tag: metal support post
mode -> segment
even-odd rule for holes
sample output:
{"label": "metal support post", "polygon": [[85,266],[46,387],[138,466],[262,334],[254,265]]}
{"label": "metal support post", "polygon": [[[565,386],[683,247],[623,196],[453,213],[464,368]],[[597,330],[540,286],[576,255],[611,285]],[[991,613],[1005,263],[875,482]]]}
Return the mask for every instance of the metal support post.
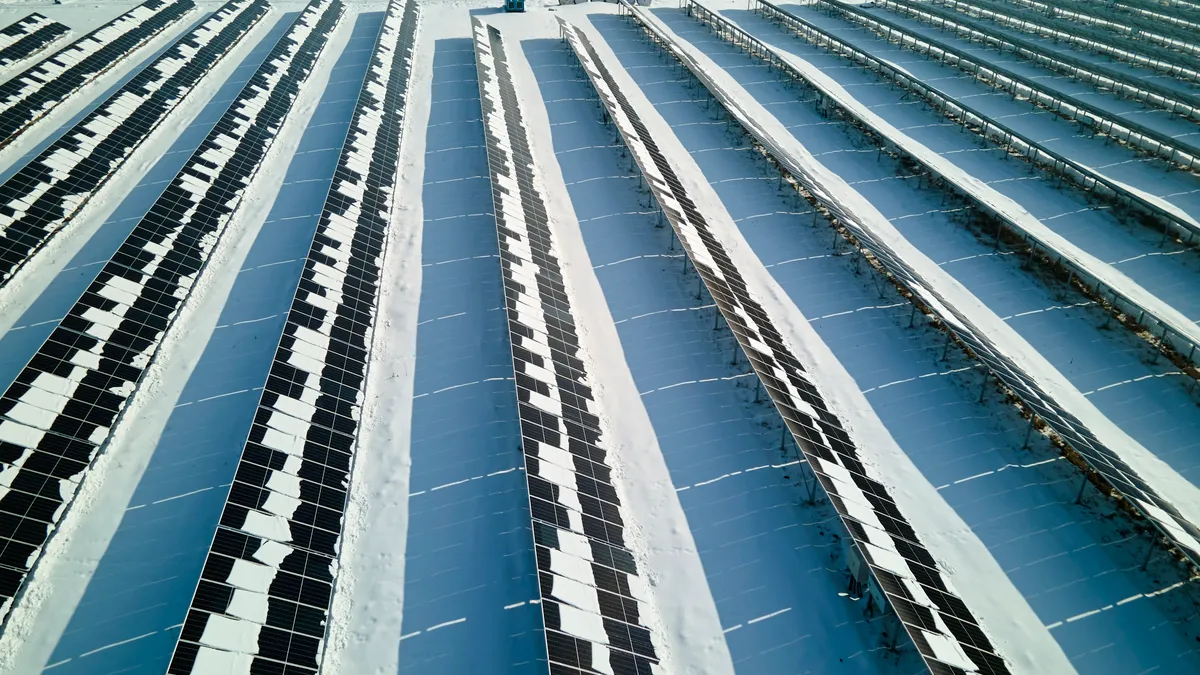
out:
{"label": "metal support post", "polygon": [[1031,436],[1034,429],[1034,423],[1035,417],[1032,413],[1030,416],[1029,424],[1022,448],[1023,449],[1027,449],[1029,448]]}
{"label": "metal support post", "polygon": [[946,334],[946,338],[943,353],[941,359],[943,361],[947,360],[951,342],[951,334],[947,328]]}
{"label": "metal support post", "polygon": [[1156,543],[1153,538],[1152,538],[1144,560],[1140,568],[1142,571],[1146,571],[1156,549]]}
{"label": "metal support post", "polygon": [[1080,486],[1076,497],[1074,501],[1075,504],[1080,504],[1082,501],[1084,490],[1088,483],[1088,475],[1085,469],[1083,474]]}

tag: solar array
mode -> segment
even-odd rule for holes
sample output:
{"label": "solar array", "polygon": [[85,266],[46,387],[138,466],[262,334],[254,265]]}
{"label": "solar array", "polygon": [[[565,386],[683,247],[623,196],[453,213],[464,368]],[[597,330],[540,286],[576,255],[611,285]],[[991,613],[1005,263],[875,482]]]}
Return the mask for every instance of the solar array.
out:
{"label": "solar array", "polygon": [[1038,65],[1099,88],[1109,90],[1120,96],[1172,113],[1189,120],[1200,120],[1200,97],[1136,77],[1123,71],[1043,48],[1036,44],[992,30],[988,26],[958,16],[952,11],[909,0],[878,0],[877,6],[930,24],[939,29],[953,31],[956,35],[1016,54]]}
{"label": "solar array", "polygon": [[328,33],[344,11],[339,0],[313,0],[267,57],[218,122],[79,299],[0,398],[0,615],[8,616],[46,544],[145,375],[167,331],[200,276],[327,41]]}
{"label": "solar array", "polygon": [[1012,27],[1022,32],[1068,43],[1072,46],[1168,74],[1178,79],[1190,82],[1200,81],[1200,70],[1176,62],[1175,54],[1152,47],[1147,50],[1144,45],[1128,45],[1115,35],[1071,25],[1067,31],[1058,22],[1043,15],[1037,15],[1035,20],[1010,7],[1000,8],[978,2],[967,2],[963,0],[933,0],[932,4],[941,5],[966,15],[990,20],[1004,27]]}
{"label": "solar array", "polygon": [[149,0],[97,29],[0,85],[0,147],[7,145],[39,119],[80,89],[138,50],[162,31],[180,20],[195,7],[193,0]]}
{"label": "solar array", "polygon": [[1161,159],[1188,170],[1200,168],[1200,148],[1181,141],[1123,117],[1119,117],[1070,95],[1046,89],[1035,80],[992,63],[986,63],[969,52],[914,33],[893,22],[838,0],[809,0],[814,6],[861,25],[887,41],[955,67],[992,87],[1013,95],[1025,97],[1061,117],[1081,124],[1130,144],[1133,148],[1151,157]]}
{"label": "solar array", "polygon": [[31,58],[56,41],[70,32],[70,28],[60,23],[53,21],[38,13],[32,13],[26,17],[0,30],[0,69],[11,66]]}
{"label": "solar array", "polygon": [[339,544],[365,388],[385,241],[394,209],[400,149],[418,14],[416,0],[391,0],[288,317],[212,543],[168,673],[315,673],[319,665],[338,566]]}
{"label": "solar array", "polygon": [[[891,80],[899,87],[918,96],[951,120],[1058,176],[1065,177],[1092,195],[1123,206],[1138,216],[1149,214],[1157,219],[1165,230],[1172,228],[1189,243],[1200,230],[1192,220],[1183,218],[1159,206],[1120,183],[1108,179],[1091,168],[1050,150],[1030,137],[1021,134],[899,68],[764,0],[758,0],[758,11],[809,41]],[[1104,274],[1105,279],[1096,278],[1095,294],[1100,295],[1103,289],[1113,308],[1136,316],[1158,335],[1161,341],[1174,347],[1180,355],[1191,361],[1196,355],[1197,327],[1180,318],[1170,318],[1167,304],[1134,300],[1129,293],[1117,287],[1131,282],[1118,276]],[[852,119],[881,138],[888,137],[872,120],[866,119],[844,106],[823,85],[804,76],[772,47],[751,36],[728,20],[693,0],[687,0],[686,7],[691,16],[714,27],[723,38],[749,45],[756,54],[772,58],[773,63],[842,109]],[[944,175],[938,167],[905,149],[906,141],[886,143],[905,153],[927,170],[954,186],[982,212],[1007,224],[1031,243],[1039,245],[1061,264],[1074,268],[1081,281],[1102,275],[1076,262],[1056,245],[1032,234],[1002,211],[977,197],[978,191],[973,184],[965,183],[956,175]]]}
{"label": "solar array", "polygon": [[270,9],[266,0],[231,0],[136,76],[0,186],[0,288],[78,213],[206,74],[219,63]]}
{"label": "solar array", "polygon": [[869,475],[876,471],[863,463],[859,451],[835,414],[829,411],[816,386],[760,304],[665,157],[585,35],[560,19],[560,26],[651,189],[653,195],[715,303],[839,515],[879,588],[883,591],[931,672],[940,675],[980,672],[998,675],[1010,672],[976,620],[896,504],[883,483]]}
{"label": "solar array", "polygon": [[590,382],[548,218],[541,176],[532,158],[518,98],[499,31],[475,18],[473,24],[482,104],[522,438],[548,656],[552,675],[607,673],[614,675],[648,675],[661,672],[653,634],[644,624],[648,592],[625,540],[622,506],[615,487]]}
{"label": "solar array", "polygon": [[1159,11],[1119,2],[1113,2],[1110,6],[1114,9],[1148,18],[1153,22],[1164,22],[1188,31],[1200,30],[1200,23],[1190,20],[1184,16],[1177,16]]}
{"label": "solar array", "polygon": [[1145,41],[1193,56],[1200,55],[1200,45],[1193,43],[1196,38],[1195,33],[1176,29],[1168,25],[1134,17],[1110,9],[1107,3],[1087,3],[1083,5],[1065,0],[1059,0],[1053,5],[1035,0],[1009,0],[1012,4],[1029,8],[1052,17],[1062,17],[1073,22],[1097,26],[1129,36],[1136,40]]}
{"label": "solar array", "polygon": [[[842,207],[837,199],[827,194],[802,166],[786,153],[779,150],[769,136],[755,135],[779,163],[810,189],[813,196],[835,215],[837,220],[853,232],[856,238],[895,278],[924,302],[1020,400],[1041,418],[1095,470],[1187,557],[1200,566],[1200,527],[1188,520],[1122,459],[1119,449],[1107,446],[1068,406],[1056,400],[1042,387],[1037,378],[1008,356],[986,331],[975,325],[968,316],[954,306],[882,240],[877,238],[868,224]],[[752,126],[747,125],[747,130],[756,133]]]}

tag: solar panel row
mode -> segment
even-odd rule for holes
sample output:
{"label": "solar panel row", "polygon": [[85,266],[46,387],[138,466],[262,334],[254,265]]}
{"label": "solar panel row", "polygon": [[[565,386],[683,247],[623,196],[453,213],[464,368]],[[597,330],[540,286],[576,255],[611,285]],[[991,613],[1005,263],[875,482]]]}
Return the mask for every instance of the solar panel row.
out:
{"label": "solar panel row", "polygon": [[1191,58],[1188,62],[1195,66],[1194,57],[1200,56],[1200,46],[1193,31],[1184,30],[1177,27],[1124,13],[1110,3],[1076,3],[1069,0],[1061,0],[1052,4],[1034,0],[1007,0],[1007,4],[1017,5],[1051,17],[1065,19],[1072,23],[1096,26],[1131,38],[1136,41],[1142,41],[1161,46]]}
{"label": "solar panel row", "polygon": [[1200,97],[1138,77],[1127,72],[1047,49],[1036,44],[990,28],[985,24],[965,19],[948,10],[909,0],[878,0],[878,6],[927,23],[942,30],[952,31],[957,35],[1005,51],[1011,52],[1038,65],[1101,89],[1112,91],[1121,97],[1131,99],[1173,113],[1190,120],[1200,120]]}
{"label": "solar panel row", "polygon": [[180,171],[0,399],[0,611],[6,617],[50,537],[145,374],[165,334],[198,279],[325,44],[343,9],[338,0],[314,0],[275,47]]}
{"label": "solar panel row", "polygon": [[147,0],[147,1],[79,39],[51,56],[0,85],[0,148],[9,144],[39,119],[80,89],[129,56],[168,27],[180,20],[195,7],[193,0]]}
{"label": "solar panel row", "polygon": [[231,0],[136,76],[0,186],[0,289],[83,207],[210,70],[217,65],[269,10],[268,0]]}
{"label": "solar panel row", "polygon": [[8,26],[0,31],[0,69],[6,68],[31,58],[57,40],[71,32],[68,27],[37,13],[33,13],[23,19]]}
{"label": "solar panel row", "polygon": [[[826,204],[838,217],[891,273],[924,301],[1001,381],[1044,421],[1096,471],[1154,525],[1166,539],[1176,545],[1181,553],[1200,567],[1200,524],[1191,521],[1123,459],[1120,446],[1107,444],[1066,405],[1058,401],[1039,382],[1035,376],[1005,354],[1004,350],[984,330],[980,329],[880,241],[852,214],[848,214],[833,200]],[[781,155],[778,159],[803,180],[803,171]]]}
{"label": "solar panel row", "polygon": [[[1152,6],[1148,8],[1132,3],[1113,2],[1110,6],[1120,12],[1134,15],[1151,21],[1153,26],[1164,23],[1191,33],[1190,37],[1194,40],[1195,31],[1200,29],[1200,17],[1193,13],[1189,13],[1183,6],[1155,3],[1144,3]],[[1194,11],[1196,7],[1190,7]]]}
{"label": "solar panel row", "polygon": [[[1021,134],[924,81],[915,78],[903,69],[862,50],[805,20],[762,0],[759,4],[759,11],[814,44],[873,71],[927,102],[936,110],[964,129],[969,129],[1053,175],[1064,177],[1097,198],[1124,207],[1122,217],[1158,220],[1165,232],[1173,231],[1189,242],[1200,230],[1196,221],[1189,216],[1164,208],[1147,196],[1119,182],[1108,179],[1094,169],[1054,151],[1030,137]],[[904,148],[908,141],[885,140],[888,149],[897,148],[973,202],[978,209],[1039,246],[1063,265],[1072,266],[1080,281],[1095,278],[1096,294],[1108,296],[1114,310],[1143,317],[1149,330],[1187,359],[1196,353],[1191,348],[1200,341],[1197,327],[1181,316],[1170,317],[1165,303],[1152,304],[1134,299],[1128,291],[1129,280],[1103,268],[1091,269],[1076,261],[1053,242],[1030,231],[987,200],[978,198],[978,188],[961,180],[958,174],[948,174]],[[687,9],[690,15],[714,28],[724,39],[751,45],[755,56],[766,59],[800,82],[804,83],[880,139],[889,137],[873,120],[865,118],[839,103],[839,96],[830,92],[822,81],[811,79],[787,62],[789,58],[774,47],[764,44],[719,14],[692,0],[688,0]]]}
{"label": "solar panel row", "polygon": [[588,375],[546,211],[545,198],[529,145],[500,33],[477,18],[473,21],[480,88],[518,403],[550,671],[554,675],[579,675],[598,672],[619,675],[648,675],[659,672],[654,637],[641,619],[646,615],[647,590],[625,541],[622,507],[615,488]]}
{"label": "solar panel row", "polygon": [[1048,89],[1035,80],[993,63],[989,63],[965,50],[959,49],[937,40],[919,35],[895,23],[839,0],[811,0],[817,8],[862,26],[886,40],[957,68],[983,83],[1012,95],[1033,101],[1062,118],[1085,125],[1093,130],[1125,142],[1149,157],[1161,159],[1185,170],[1200,169],[1200,148],[1188,142],[1157,131],[1134,121],[1127,116],[1118,116],[1073,96]]}
{"label": "solar panel row", "polygon": [[1080,49],[1152,69],[1189,82],[1200,82],[1200,72],[1188,65],[1178,63],[1174,53],[1145,44],[1133,48],[1119,37],[1105,31],[1077,25],[1070,30],[1062,30],[1055,20],[1040,14],[1034,14],[1034,20],[1014,8],[987,7],[977,3],[964,0],[935,0],[934,4],[946,7],[968,16],[986,19],[1002,27],[1015,29],[1020,32],[1064,42]]}
{"label": "solar panel row", "polygon": [[417,0],[392,0],[385,18],[274,360],[170,667],[169,673],[315,673],[319,666],[337,572],[341,532],[365,388],[384,247],[394,207],[400,148],[418,17]]}
{"label": "solar panel row", "polygon": [[561,27],[600,98],[638,164],[652,192],[721,313],[845,525],[880,590],[884,592],[930,670],[937,675],[976,672],[1000,675],[1010,672],[983,630],[890,496],[888,488],[876,478],[836,416],[827,407],[816,386],[750,289],[667,160],[585,35],[560,19]]}

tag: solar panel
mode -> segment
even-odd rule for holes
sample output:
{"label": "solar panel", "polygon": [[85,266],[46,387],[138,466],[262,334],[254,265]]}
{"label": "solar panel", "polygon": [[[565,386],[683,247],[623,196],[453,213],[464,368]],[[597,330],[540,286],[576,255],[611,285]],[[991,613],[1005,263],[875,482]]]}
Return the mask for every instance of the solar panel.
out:
{"label": "solar panel", "polygon": [[[848,213],[836,201],[814,193],[842,224],[853,231],[858,241],[907,288],[917,295],[983,363],[995,375],[1116,490],[1192,563],[1200,567],[1200,524],[1191,522],[1123,459],[1120,445],[1108,445],[1082,420],[1041,385],[1037,377],[1007,355],[988,333],[974,324],[967,315],[955,307],[899,257],[852,213]],[[775,158],[802,182],[809,180],[804,170],[782,153]],[[763,138],[764,147],[772,145],[771,139]]]}
{"label": "solar panel", "polygon": [[763,306],[759,303],[666,158],[586,36],[560,18],[562,31],[637,163],[656,200],[704,284],[825,491],[870,570],[932,673],[1008,673],[1007,667],[949,581],[891,497],[887,487],[872,476],[853,440],[822,399],[817,384],[805,371]]}
{"label": "solar panel", "polygon": [[1196,44],[1195,30],[1172,25],[1168,22],[1155,21],[1121,12],[1119,3],[1088,3],[1084,5],[1073,2],[1057,2],[1052,5],[1034,0],[1009,0],[1009,3],[1033,10],[1041,14],[1056,18],[1064,18],[1073,23],[1092,25],[1127,36],[1137,41],[1149,42],[1182,54],[1189,63],[1195,64],[1194,57],[1200,56],[1200,44]]}
{"label": "solar panel", "polygon": [[[1124,141],[1148,156],[1164,160],[1185,170],[1200,168],[1200,148],[1166,134],[1160,133],[1123,116],[1117,116],[1073,96],[1044,88],[1036,79],[1027,77],[993,63],[987,63],[969,52],[912,32],[895,23],[838,0],[811,0],[819,9],[838,14],[851,22],[862,25],[882,38],[959,69],[987,85],[1015,96],[1027,98],[1064,119],[1088,126],[1096,131]],[[775,11],[794,16],[790,13],[770,5]]]}
{"label": "solar panel", "polygon": [[1200,72],[1185,64],[1173,63],[1173,53],[1153,46],[1142,44],[1133,49],[1121,38],[1105,31],[1076,25],[1069,30],[1062,30],[1057,21],[1044,15],[1033,14],[1034,20],[1015,8],[986,7],[964,0],[937,0],[936,4],[949,8],[968,16],[986,19],[1006,28],[1014,28],[1018,31],[1067,43],[1077,48],[1155,70],[1189,82],[1200,81]]}
{"label": "solar panel", "polygon": [[34,123],[71,95],[135,52],[161,32],[181,19],[195,7],[193,0],[149,0],[88,34],[44,60],[0,85],[0,148],[10,143]]}
{"label": "solar panel", "polygon": [[985,24],[965,19],[951,11],[909,0],[878,0],[878,6],[927,23],[939,29],[953,31],[956,36],[983,43],[998,50],[1012,52],[1038,65],[1085,83],[1095,85],[1101,90],[1109,90],[1119,96],[1193,120],[1200,120],[1200,97],[1138,77],[1123,70],[1111,68],[1037,45],[1009,34],[993,30]]}
{"label": "solar panel", "polygon": [[267,0],[231,0],[169,49],[0,186],[0,288],[79,212],[156,128],[181,103],[193,87],[265,16],[269,8]]}
{"label": "solar panel", "polygon": [[[913,77],[905,71],[764,0],[759,0],[759,11],[809,41],[890,79],[901,88],[920,97],[947,118],[1018,155],[1049,173],[1069,180],[1088,193],[1125,209],[1121,217],[1158,220],[1166,233],[1173,230],[1190,241],[1200,230],[1193,219],[1160,206],[1144,195],[1104,176],[1095,170],[1054,151],[930,85]],[[958,184],[957,190],[974,201],[980,211],[1005,223],[1014,231],[1041,247],[1061,264],[1073,268],[1080,281],[1095,278],[1096,295],[1112,296],[1112,310],[1151,319],[1146,325],[1164,344],[1168,344],[1189,361],[1200,336],[1200,329],[1177,313],[1173,317],[1166,304],[1156,300],[1135,300],[1127,291],[1128,279],[1077,263],[1058,246],[1030,232],[1001,209],[974,197],[975,189]],[[839,98],[792,66],[776,48],[763,43],[720,15],[692,0],[688,0],[687,9],[694,18],[718,27],[718,34],[727,39],[746,42],[754,46],[756,55],[766,58],[815,90],[823,92],[829,100],[868,129],[875,129],[876,125],[839,103]],[[934,175],[943,175],[936,166],[913,154],[913,159]],[[959,183],[951,176],[942,176],[951,184]],[[887,134],[876,130],[874,135],[883,139]],[[903,146],[889,141],[888,148]]]}
{"label": "solar panel", "polygon": [[26,17],[0,30],[0,69],[9,67],[31,58],[60,38],[70,33],[70,29],[63,24],[53,21],[38,13],[32,13]]}
{"label": "solar panel", "polygon": [[401,142],[418,18],[417,0],[392,0],[381,29],[274,360],[200,579],[169,669],[169,673],[315,673],[319,666],[338,565],[337,557],[365,386],[384,245],[394,208]]}
{"label": "solar panel", "polygon": [[199,278],[327,40],[344,9],[338,0],[314,0],[298,17],[186,163],[0,399],[0,562],[0,612],[5,620],[55,528],[72,501],[92,461],[102,452],[120,415],[135,392],[174,318]]}
{"label": "solar panel", "polygon": [[540,174],[531,155],[518,96],[514,86],[500,32],[474,18],[473,29],[510,336],[546,640],[551,674],[566,675],[601,672],[622,675],[648,675],[661,672],[655,644],[662,644],[643,623],[648,592],[624,538],[624,510],[613,484],[601,422],[596,412],[592,390],[548,217]]}

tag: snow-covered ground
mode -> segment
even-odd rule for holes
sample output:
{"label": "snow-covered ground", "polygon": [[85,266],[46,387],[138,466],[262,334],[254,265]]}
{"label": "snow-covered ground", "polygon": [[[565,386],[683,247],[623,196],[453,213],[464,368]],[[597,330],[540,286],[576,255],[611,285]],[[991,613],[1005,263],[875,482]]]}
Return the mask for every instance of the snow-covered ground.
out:
{"label": "snow-covered ground", "polygon": [[[556,155],[586,249],[632,377],[692,533],[736,671],[774,673],[825,649],[848,661],[846,672],[913,672],[914,664],[906,659],[894,670],[884,654],[870,654],[880,627],[871,625],[848,598],[838,597],[845,581],[834,562],[842,554],[835,538],[836,516],[830,509],[803,507],[795,458],[780,452],[778,427],[764,405],[749,404],[748,373],[729,365],[734,342],[713,332],[714,309],[695,299],[696,278],[683,275],[681,251],[669,249],[667,231],[654,226],[656,219],[636,190],[636,181],[599,118],[587,84],[575,70],[568,48],[556,39],[525,42],[525,50],[547,106]],[[716,662],[706,672],[724,672]],[[787,527],[800,522],[813,527]]]}
{"label": "snow-covered ground", "polygon": [[[811,217],[789,213],[791,201],[778,195],[774,181],[764,176],[741,144],[730,144],[722,123],[712,123],[706,108],[626,22],[605,27],[598,16],[596,23],[707,175],[754,250],[856,380],[891,433],[926,476],[988,546],[1080,672],[1128,672],[1156,665],[1170,672],[1188,672],[1200,661],[1188,643],[1200,626],[1186,624],[1191,599],[1168,600],[1090,618],[1107,624],[1103,630],[1066,620],[1136,594],[1158,590],[1135,570],[1144,542],[1121,543],[1120,529],[1096,515],[1110,512],[1110,505],[1077,506],[1072,504],[1079,477],[1045,445],[1021,451],[1025,423],[994,395],[980,404],[980,376],[965,363],[942,363],[939,337],[918,329],[908,329],[908,304],[891,293],[881,299],[873,282],[855,275],[851,263],[834,255],[827,229],[810,230]],[[677,10],[659,10],[657,16],[711,53],[717,52],[718,64],[762,93],[772,76]],[[1114,650],[1102,636],[1146,622],[1186,622],[1163,644],[1133,653]],[[890,186],[884,193],[866,193],[877,206],[903,208],[906,195],[915,191],[898,180],[877,176],[863,180]],[[1071,538],[1082,532],[1109,545],[1080,549]],[[824,135],[798,135],[810,146],[840,133],[830,129]],[[782,96],[767,105],[776,116],[786,115],[787,102]],[[1160,653],[1172,653],[1172,658],[1157,660]]]}
{"label": "snow-covered ground", "polygon": [[[422,6],[402,150],[401,199],[390,233],[356,467],[322,673],[406,674],[547,673],[547,657],[471,23],[474,15],[502,30],[547,198],[551,222],[639,572],[649,583],[666,674],[763,675],[802,672],[909,675],[926,669],[905,639],[889,649],[890,620],[863,614],[864,600],[850,592],[839,517],[819,492],[810,504],[801,460],[780,445],[782,427],[716,315],[642,190],[555,22],[560,15],[587,31],[672,160],[696,189],[731,256],[807,360],[812,375],[922,538],[1016,672],[1193,673],[1200,669],[1200,594],[1165,554],[1146,559],[1148,540],[1114,502],[1089,488],[1076,504],[1081,474],[1039,433],[1025,449],[1027,423],[956,349],[944,358],[941,335],[855,256],[808,204],[780,187],[774,171],[614,5],[530,2],[525,14],[504,14],[495,0],[427,0]],[[188,302],[127,422],[95,468],[84,508],[73,509],[0,639],[0,673],[162,673],[171,657],[265,379],[386,8],[383,0],[349,0],[348,11],[294,107],[247,204],[223,239],[200,292]],[[819,115],[813,101],[668,2],[652,15],[886,219],[902,239],[1026,342],[1109,420],[1193,483],[1200,486],[1200,391],[1075,291],[1022,265],[1021,257],[961,225],[943,199],[852,132]],[[8,386],[223,112],[305,3],[284,1],[213,71],[50,247],[0,294],[0,388]],[[879,117],[1025,209],[1049,230],[1122,273],[1193,322],[1200,321],[1200,258],[1047,180],[844,61],[805,43],[745,9],[741,0],[711,4],[762,40],[823,73]],[[1200,182],[1085,135],[1072,126],[809,7],[787,7],[1055,148],[1200,219]],[[194,13],[65,103],[0,154],[1,182],[221,3],[203,0]],[[73,28],[62,46],[135,5],[130,1],[0,2],[0,26],[36,11]],[[1196,131],[975,44],[960,44],[974,54],[1185,139]],[[955,38],[889,13],[888,18],[949,43]]]}
{"label": "snow-covered ground", "polygon": [[[954,124],[904,97],[904,93],[884,85],[877,77],[848,66],[848,62],[780,31],[765,19],[740,9],[733,2],[722,5],[723,13],[752,34],[817,69],[881,119],[968,174],[1018,203],[1024,210],[1052,232],[1128,277],[1193,322],[1200,316],[1192,289],[1200,278],[1200,262],[1190,250],[1170,244],[1159,248],[1161,236],[1113,217],[1112,212],[1089,203],[1083,194],[1064,189],[1023,163],[1007,161],[1005,152],[992,144],[980,145],[979,138],[959,132]],[[1101,141],[1080,139],[1099,145]]]}
{"label": "snow-covered ground", "polygon": [[[1086,298],[1049,279],[1044,282],[1022,269],[1022,255],[996,250],[987,232],[983,240],[951,218],[961,218],[960,207],[946,205],[942,194],[925,188],[901,166],[879,162],[876,150],[820,115],[814,102],[801,101],[761,64],[739,54],[736,49],[709,36],[709,30],[675,12],[663,10],[660,15],[671,18],[671,25],[700,40],[719,63],[729,62],[731,72],[816,156],[819,161],[874,204],[903,237],[962,284],[1041,353],[1106,415],[1190,480],[1196,481],[1196,439],[1200,423],[1193,397],[1183,385],[1191,380],[1165,361],[1154,363],[1138,339],[1124,331],[1102,329],[1107,317]],[[940,127],[941,136],[956,140],[963,136],[952,127]],[[820,135],[806,134],[809,129],[823,129]],[[1050,183],[1043,184],[1046,193],[1054,194]]]}
{"label": "snow-covered ground", "polygon": [[406,538],[403,566],[403,607],[397,672],[469,673],[492,668],[505,672],[534,673],[546,670],[539,606],[528,601],[539,598],[509,347],[473,45],[466,8],[438,17],[437,10],[426,8],[420,51],[427,52],[414,80],[428,82],[429,112],[427,124],[410,126],[409,131],[424,138],[420,253],[421,271],[412,392],[407,527],[392,535]]}

